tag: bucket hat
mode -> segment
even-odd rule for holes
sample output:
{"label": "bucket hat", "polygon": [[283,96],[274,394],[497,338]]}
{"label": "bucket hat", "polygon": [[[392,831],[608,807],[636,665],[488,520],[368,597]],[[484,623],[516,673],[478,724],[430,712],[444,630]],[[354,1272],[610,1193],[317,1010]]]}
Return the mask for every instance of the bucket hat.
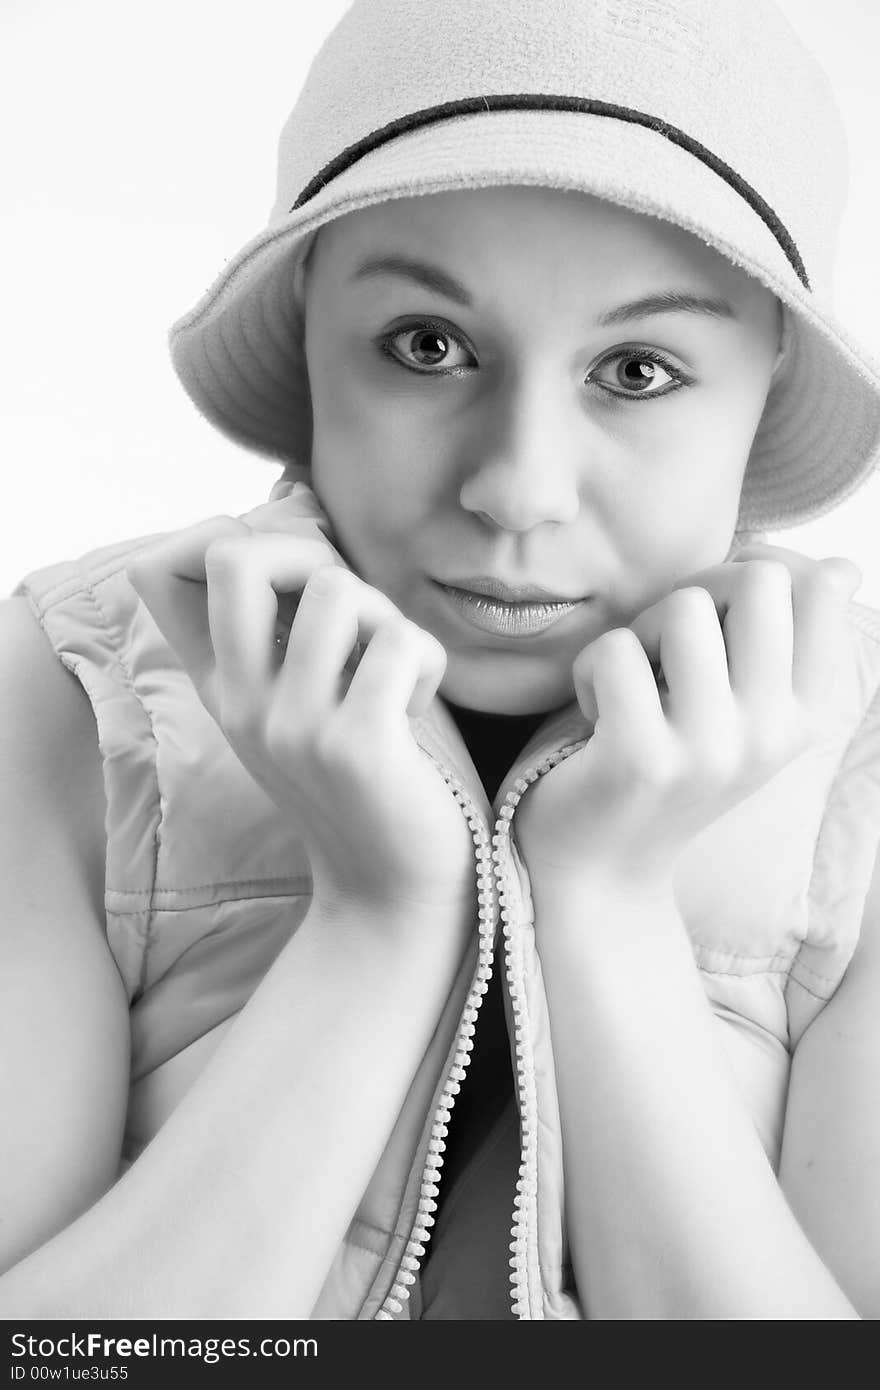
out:
{"label": "bucket hat", "polygon": [[302,266],[317,229],[335,218],[389,199],[513,184],[581,191],[685,229],[763,283],[786,307],[787,349],[755,437],[744,478],[737,531],[760,531],[796,525],[829,511],[868,479],[880,447],[880,370],[833,317],[832,280],[836,237],[846,195],[847,155],[844,131],[826,75],[771,0],[441,0],[355,0],[319,50],[279,141],[276,198],[267,224],[229,261],[197,304],[171,327],[169,342],[174,369],[198,410],[225,435],[307,479],[312,416],[303,348]]}

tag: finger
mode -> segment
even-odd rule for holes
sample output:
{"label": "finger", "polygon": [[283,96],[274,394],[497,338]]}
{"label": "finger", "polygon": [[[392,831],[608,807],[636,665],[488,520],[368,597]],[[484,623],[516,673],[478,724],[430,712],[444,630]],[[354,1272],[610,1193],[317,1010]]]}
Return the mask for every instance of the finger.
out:
{"label": "finger", "polygon": [[[345,559],[333,543],[333,534],[329,520],[321,509],[313,492],[303,483],[296,483],[284,497],[260,505],[240,517],[253,531],[283,534],[322,543],[326,552],[326,561],[346,566]],[[283,658],[300,595],[298,592],[290,595],[279,595],[278,615],[275,632],[278,638],[279,656]]]}
{"label": "finger", "polygon": [[817,564],[826,569],[833,582],[851,599],[863,582],[863,575],[857,564],[848,558],[840,556],[826,557],[817,561],[800,553],[785,548],[756,543],[743,548],[738,554],[735,562],[744,559],[776,559],[787,565],[794,576],[807,572]]}
{"label": "finger", "polygon": [[238,518],[255,530],[276,531],[313,536],[317,529],[329,540],[332,536],[332,527],[329,519],[311,489],[302,483],[297,483],[286,496],[260,504]]}
{"label": "finger", "polygon": [[345,698],[345,708],[355,728],[387,728],[396,726],[407,716],[414,717],[423,712],[436,690],[445,668],[446,654],[439,641],[396,612],[379,624],[370,638]]}
{"label": "finger", "polygon": [[275,681],[278,700],[293,702],[307,719],[316,719],[337,708],[348,686],[343,672],[357,643],[367,644],[380,624],[399,613],[388,598],[350,572],[337,566],[322,565],[314,571],[306,585],[294,618],[286,653]]}
{"label": "finger", "polygon": [[625,627],[607,631],[585,647],[574,661],[573,672],[576,695],[585,717],[591,724],[601,720],[602,729],[619,747],[641,748],[648,756],[666,734],[666,723],[655,678],[647,654],[635,634]]}
{"label": "finger", "polygon": [[322,540],[306,540],[276,533],[256,533],[245,527],[245,535],[217,540],[206,551],[205,566],[208,584],[208,617],[215,658],[218,684],[228,705],[235,708],[251,699],[255,682],[264,689],[275,676],[277,661],[274,634],[281,593],[288,599],[305,591],[310,576],[320,568],[339,568],[327,564],[326,546]]}
{"label": "finger", "polygon": [[215,672],[215,657],[209,624],[205,555],[209,544],[223,537],[239,537],[248,530],[239,520],[228,516],[216,516],[175,533],[148,549],[127,566],[126,575],[208,707],[212,708],[211,690]]}
{"label": "finger", "polygon": [[713,598],[705,588],[690,587],[676,590],[640,614],[630,625],[655,669],[662,706],[670,722],[683,733],[699,737],[718,725],[719,717],[731,698],[726,646]]}
{"label": "finger", "polygon": [[435,697],[445,674],[447,665],[447,653],[441,642],[431,634],[419,629],[423,652],[419,674],[413,694],[407,704],[407,713],[410,718],[418,718],[425,714]]}
{"label": "finger", "polygon": [[845,560],[839,568],[837,560],[820,562],[798,587],[796,599],[795,634],[792,682],[794,694],[809,708],[817,710],[830,694],[844,659],[849,635],[848,612],[852,594],[861,582],[861,576],[856,566]]}
{"label": "finger", "polygon": [[792,691],[795,629],[794,609],[796,597],[791,570],[778,560],[761,559],[748,561],[738,566],[723,625],[731,689],[745,705],[760,712],[790,696]]}
{"label": "finger", "polygon": [[[850,599],[863,580],[858,565],[844,557],[829,557],[819,561],[789,549],[757,543],[743,548],[733,562],[691,575],[691,581],[705,586],[712,594],[724,626],[725,640],[729,631],[726,615],[741,580],[741,567],[757,560],[777,562],[789,571],[792,633],[791,654],[791,690],[807,701],[823,699],[834,679],[834,667],[841,655],[846,636],[845,614]],[[762,696],[755,679],[752,698],[759,702]],[[788,658],[788,646],[779,655],[781,666]]]}

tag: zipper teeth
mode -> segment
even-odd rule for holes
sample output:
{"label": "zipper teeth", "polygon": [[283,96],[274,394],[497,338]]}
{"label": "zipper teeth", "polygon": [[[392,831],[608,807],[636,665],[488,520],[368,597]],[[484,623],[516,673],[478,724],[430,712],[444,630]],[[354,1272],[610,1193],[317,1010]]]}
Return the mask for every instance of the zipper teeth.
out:
{"label": "zipper teeth", "polygon": [[500,911],[504,941],[506,972],[514,1018],[516,1064],[522,1134],[522,1148],[512,1218],[510,1252],[512,1312],[522,1320],[531,1316],[528,1282],[528,1244],[531,1221],[537,1203],[537,1178],[536,1089],[531,1044],[522,1021],[526,1003],[521,970],[514,969],[515,921],[513,916],[517,895],[512,892],[512,855],[504,851],[509,849],[510,828],[515,810],[529,786],[585,745],[582,739],[558,750],[527,770],[515,782],[500,808],[493,838],[493,861],[498,879]]}
{"label": "zipper teeth", "polygon": [[476,1020],[492,974],[496,908],[495,875],[491,840],[480,814],[462,783],[429,753],[465,813],[475,846],[478,893],[479,949],[476,976],[470,987],[460,1023],[453,1063],[445,1079],[442,1093],[433,1119],[428,1150],[422,1172],[417,1214],[391,1289],[375,1316],[376,1320],[395,1320],[402,1312],[404,1303],[409,1297],[434,1224],[446,1136],[451,1112],[470,1061]]}
{"label": "zipper teeth", "polygon": [[535,1125],[535,1080],[526,1035],[520,1019],[525,1003],[522,985],[511,967],[514,926],[511,911],[516,898],[509,893],[509,866],[505,866],[503,850],[508,846],[511,819],[524,793],[533,782],[585,745],[583,738],[554,752],[523,773],[503,801],[491,838],[462,782],[428,752],[465,814],[475,845],[478,884],[479,954],[476,976],[465,1003],[454,1056],[432,1123],[431,1137],[422,1174],[417,1215],[391,1289],[375,1316],[375,1320],[394,1320],[402,1313],[431,1235],[450,1115],[470,1060],[477,1017],[491,977],[494,951],[496,880],[504,940],[506,973],[515,1020],[515,1051],[523,1146],[516,1185],[510,1247],[512,1311],[521,1320],[529,1317],[527,1250],[530,1216],[537,1202],[537,1155]]}

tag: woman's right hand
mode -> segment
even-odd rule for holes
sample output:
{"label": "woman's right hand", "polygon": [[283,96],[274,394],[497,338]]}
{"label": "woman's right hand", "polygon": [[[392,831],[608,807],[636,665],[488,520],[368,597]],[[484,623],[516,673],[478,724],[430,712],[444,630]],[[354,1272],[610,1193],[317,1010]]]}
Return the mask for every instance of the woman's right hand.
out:
{"label": "woman's right hand", "polygon": [[[304,525],[294,500],[261,505],[243,518],[218,516],[177,532],[143,553],[128,566],[128,577],[192,680],[199,697],[246,768],[301,834],[312,869],[315,902],[330,912],[355,905],[419,922],[457,916],[476,899],[472,836],[461,808],[435,766],[414,740],[408,721],[428,708],[444,674],[447,655],[437,639],[403,616],[388,597],[353,574],[314,523]],[[274,637],[280,609],[300,595],[285,653]],[[349,674],[357,644],[363,652],[353,674]]]}

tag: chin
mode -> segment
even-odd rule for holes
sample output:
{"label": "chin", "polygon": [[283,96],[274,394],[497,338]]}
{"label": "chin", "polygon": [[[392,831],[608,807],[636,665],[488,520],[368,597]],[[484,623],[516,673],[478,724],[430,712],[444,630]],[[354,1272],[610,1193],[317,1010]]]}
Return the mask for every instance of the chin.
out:
{"label": "chin", "polygon": [[494,657],[480,659],[471,655],[467,659],[449,652],[448,666],[439,691],[443,698],[464,708],[499,714],[527,714],[548,713],[574,701],[576,697],[570,668],[564,673],[542,662],[538,671],[526,668],[535,666],[533,662],[524,663],[522,657],[505,659]]}

